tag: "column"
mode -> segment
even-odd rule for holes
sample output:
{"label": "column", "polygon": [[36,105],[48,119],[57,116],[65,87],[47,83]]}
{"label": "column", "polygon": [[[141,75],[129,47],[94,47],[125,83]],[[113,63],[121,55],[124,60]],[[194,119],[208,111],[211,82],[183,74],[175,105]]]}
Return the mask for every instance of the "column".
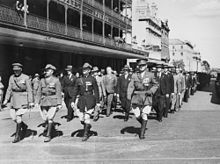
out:
{"label": "column", "polygon": [[49,31],[49,6],[50,0],[47,0],[47,31]]}
{"label": "column", "polygon": [[68,31],[67,24],[67,13],[68,7],[66,3],[65,8],[65,35],[67,35],[67,29]]}
{"label": "column", "polygon": [[94,16],[92,16],[92,41],[94,41]]}
{"label": "column", "polygon": [[122,1],[118,0],[118,12],[120,15],[120,10],[121,2]]}
{"label": "column", "polygon": [[103,26],[102,29],[103,40],[103,44],[105,44],[105,0],[103,0],[103,13],[102,26]]}
{"label": "column", "polygon": [[24,0],[24,26],[27,27],[27,0]]}
{"label": "column", "polygon": [[83,38],[83,0],[81,1],[81,5],[80,18],[80,34],[82,40]]}

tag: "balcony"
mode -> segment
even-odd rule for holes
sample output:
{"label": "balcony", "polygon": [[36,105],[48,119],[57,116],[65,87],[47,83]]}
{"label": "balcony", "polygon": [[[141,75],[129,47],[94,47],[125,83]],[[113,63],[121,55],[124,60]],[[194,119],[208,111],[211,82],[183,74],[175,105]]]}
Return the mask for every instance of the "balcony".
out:
{"label": "balcony", "polygon": [[31,14],[27,15],[26,26],[23,18],[20,18],[16,11],[12,9],[5,6],[0,5],[0,26],[3,24],[9,26],[17,27],[21,29],[32,32],[39,32],[46,36],[51,35],[53,35],[63,37],[74,40],[81,40],[87,42],[94,43],[101,46],[105,46],[110,48],[128,51],[133,52],[131,45],[125,43],[123,44],[115,44],[115,42],[113,39],[107,38],[104,39],[103,36],[95,34],[85,31],[81,31],[80,29],[51,20],[48,20],[45,18],[34,15]]}

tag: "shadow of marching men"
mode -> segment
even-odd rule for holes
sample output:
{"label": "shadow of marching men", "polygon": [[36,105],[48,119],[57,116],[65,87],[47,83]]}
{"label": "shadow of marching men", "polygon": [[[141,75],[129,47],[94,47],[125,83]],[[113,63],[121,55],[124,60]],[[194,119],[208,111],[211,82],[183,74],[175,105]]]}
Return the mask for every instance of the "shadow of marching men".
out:
{"label": "shadow of marching men", "polygon": [[[61,124],[57,122],[54,122],[53,125],[51,132],[51,139],[58,137],[63,136],[63,132],[59,130],[57,130],[57,126],[58,128]],[[46,124],[48,123],[45,122],[40,124],[36,127],[44,127],[45,128],[41,134],[39,134],[39,138],[41,136],[44,136],[45,138],[47,131]]]}

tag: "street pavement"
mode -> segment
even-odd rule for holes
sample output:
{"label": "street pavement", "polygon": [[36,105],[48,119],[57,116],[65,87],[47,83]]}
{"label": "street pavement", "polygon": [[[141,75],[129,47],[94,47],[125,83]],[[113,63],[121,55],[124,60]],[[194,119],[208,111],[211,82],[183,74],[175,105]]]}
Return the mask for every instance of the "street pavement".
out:
{"label": "street pavement", "polygon": [[42,135],[43,127],[39,126],[42,122],[39,111],[35,110],[25,115],[23,120],[28,124],[29,128],[26,138],[18,143],[12,144],[13,137],[9,137],[15,132],[15,124],[11,120],[7,110],[0,112],[0,126],[1,130],[0,135],[0,163],[78,163],[92,163],[96,164],[111,163],[124,163],[128,164],[139,163],[137,164],[150,163],[154,164],[161,163],[165,164],[194,163],[220,163],[220,100],[216,96],[212,82],[211,86],[204,89],[204,91],[197,91],[195,95],[191,96],[188,103],[184,103],[182,109],[174,114],[169,114],[169,117],[165,119],[160,124],[152,114],[148,122],[145,140],[139,140],[137,133],[140,127],[132,114],[128,122],[123,122],[123,115],[120,109],[117,109],[111,117],[107,118],[102,115],[98,122],[92,122],[92,135],[87,142],[81,142],[82,130],[82,126],[77,118],[68,123],[61,117],[67,114],[66,109],[62,109],[56,116],[55,121],[57,123],[55,137],[50,143],[43,143],[44,138]]}

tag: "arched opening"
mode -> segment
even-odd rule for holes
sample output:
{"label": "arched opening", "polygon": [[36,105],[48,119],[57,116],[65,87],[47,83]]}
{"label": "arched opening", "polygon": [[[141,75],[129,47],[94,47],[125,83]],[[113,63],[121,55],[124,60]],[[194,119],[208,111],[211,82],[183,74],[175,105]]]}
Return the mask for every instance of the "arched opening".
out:
{"label": "arched opening", "polygon": [[80,28],[80,13],[77,11],[69,8],[67,11],[67,25],[69,25],[75,27]]}
{"label": "arched opening", "polygon": [[83,17],[83,25],[82,23],[83,27],[84,32],[85,31],[92,32],[92,18],[89,16],[84,14]]}
{"label": "arched opening", "polygon": [[65,23],[65,10],[64,6],[55,2],[51,1],[49,5],[49,19],[56,21],[60,23]]}
{"label": "arched opening", "polygon": [[94,20],[94,32],[95,34],[102,35],[102,22],[97,20]]}

